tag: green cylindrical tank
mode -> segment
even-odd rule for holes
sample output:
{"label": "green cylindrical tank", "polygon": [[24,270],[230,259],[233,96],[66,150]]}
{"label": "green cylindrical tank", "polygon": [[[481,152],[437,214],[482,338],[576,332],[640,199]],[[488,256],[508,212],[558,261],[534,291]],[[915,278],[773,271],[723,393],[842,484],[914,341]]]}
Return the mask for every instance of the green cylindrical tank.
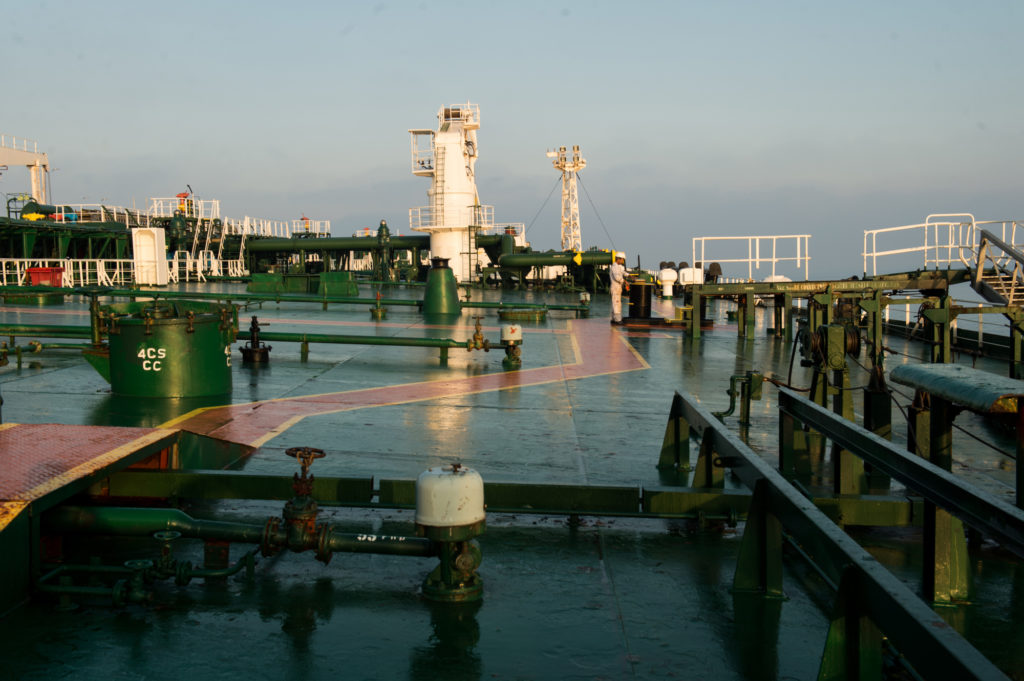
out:
{"label": "green cylindrical tank", "polygon": [[457,315],[461,313],[461,304],[458,297],[458,290],[453,270],[448,265],[448,259],[435,257],[432,261],[432,267],[428,273],[422,311],[424,315]]}
{"label": "green cylindrical tank", "polygon": [[231,393],[231,347],[236,335],[232,307],[218,304],[193,301],[116,303],[102,308],[109,334],[111,390],[115,395],[141,397],[196,397]]}

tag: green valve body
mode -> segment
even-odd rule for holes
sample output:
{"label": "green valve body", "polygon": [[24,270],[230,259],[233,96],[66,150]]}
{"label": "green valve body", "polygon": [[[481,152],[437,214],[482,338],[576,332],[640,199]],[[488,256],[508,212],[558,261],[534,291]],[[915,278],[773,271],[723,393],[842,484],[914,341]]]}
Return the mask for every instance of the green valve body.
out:
{"label": "green valve body", "polygon": [[151,302],[115,304],[102,309],[109,316],[110,380],[114,395],[138,397],[195,397],[227,394],[231,392],[231,345],[235,337],[232,312],[229,307],[209,303],[183,301],[156,305]]}
{"label": "green valve body", "polygon": [[428,273],[422,311],[424,315],[457,315],[461,313],[461,304],[458,297],[458,290],[453,270],[448,265],[448,260],[444,258],[432,258],[432,267]]}

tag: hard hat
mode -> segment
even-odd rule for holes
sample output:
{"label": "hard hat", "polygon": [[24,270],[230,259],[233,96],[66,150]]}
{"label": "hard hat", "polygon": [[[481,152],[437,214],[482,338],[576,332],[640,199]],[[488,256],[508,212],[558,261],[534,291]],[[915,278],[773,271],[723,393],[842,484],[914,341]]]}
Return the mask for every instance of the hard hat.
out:
{"label": "hard hat", "polygon": [[616,258],[626,259],[626,254],[623,252],[616,252],[615,257]]}

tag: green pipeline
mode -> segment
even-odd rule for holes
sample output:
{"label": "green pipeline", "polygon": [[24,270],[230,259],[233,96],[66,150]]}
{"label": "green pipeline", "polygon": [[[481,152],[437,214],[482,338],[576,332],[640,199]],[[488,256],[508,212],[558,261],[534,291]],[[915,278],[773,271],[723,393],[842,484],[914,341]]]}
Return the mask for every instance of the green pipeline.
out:
{"label": "green pipeline", "polygon": [[384,247],[400,250],[405,249],[429,249],[430,243],[429,235],[390,236],[383,244],[376,235],[365,237],[336,237],[309,239],[254,239],[246,242],[246,250],[251,253],[272,252],[290,252],[369,251]]}
{"label": "green pipeline", "polygon": [[20,337],[31,336],[50,338],[91,338],[91,330],[89,326],[30,325],[23,325],[5,324],[0,326],[0,336]]}
{"label": "green pipeline", "polygon": [[[262,332],[258,335],[262,341],[271,342],[286,342],[366,345],[447,348],[466,348],[471,341],[460,341],[448,338],[419,338],[384,336],[329,334],[314,334],[271,332]],[[238,340],[252,340],[248,331],[239,331]],[[503,343],[494,343],[491,347],[497,349],[505,347]]]}
{"label": "green pipeline", "polygon": [[499,258],[498,265],[504,268],[569,265],[575,264],[575,259],[578,255],[582,265],[597,265],[612,264],[612,253],[608,251],[588,251],[577,254],[569,251],[558,252],[552,251],[550,252],[518,253],[504,254]]}
{"label": "green pipeline", "polygon": [[[145,536],[160,531],[176,531],[187,537],[243,543],[260,544],[264,539],[265,525],[198,519],[176,509],[130,508],[63,506],[49,511],[44,517],[44,525],[48,531],[64,533],[73,532],[114,535]],[[430,557],[437,554],[433,542],[424,538],[345,534],[331,531],[328,544],[331,551]],[[286,540],[285,530],[278,530],[281,536],[276,538],[278,545],[283,545]]]}

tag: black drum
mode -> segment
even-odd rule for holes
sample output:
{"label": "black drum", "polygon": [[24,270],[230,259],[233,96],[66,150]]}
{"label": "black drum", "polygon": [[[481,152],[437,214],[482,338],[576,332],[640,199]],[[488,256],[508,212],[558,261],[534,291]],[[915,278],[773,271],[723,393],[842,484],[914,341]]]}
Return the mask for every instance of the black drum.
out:
{"label": "black drum", "polygon": [[651,304],[654,285],[650,282],[638,281],[636,282],[630,282],[629,299],[629,312],[628,317],[632,319],[651,319]]}

